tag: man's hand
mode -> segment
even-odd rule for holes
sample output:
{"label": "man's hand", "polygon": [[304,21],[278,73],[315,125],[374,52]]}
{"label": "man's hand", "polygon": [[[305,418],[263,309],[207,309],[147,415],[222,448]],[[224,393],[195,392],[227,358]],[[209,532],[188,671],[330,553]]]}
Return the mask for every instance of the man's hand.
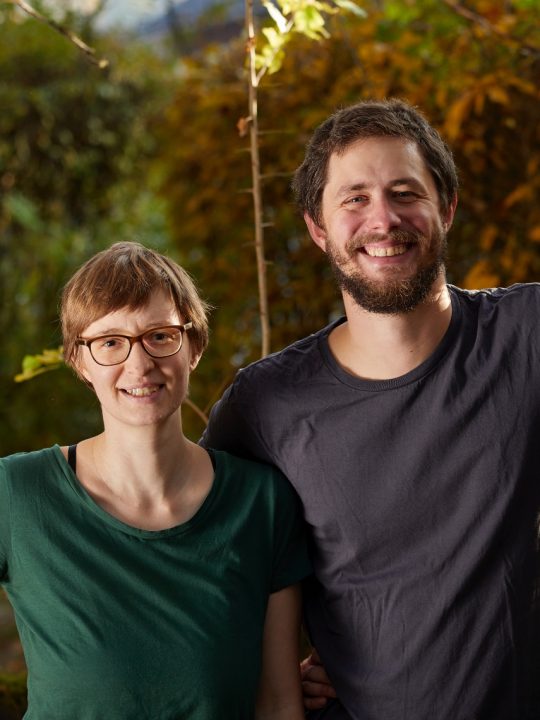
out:
{"label": "man's hand", "polygon": [[336,693],[316,651],[313,647],[311,654],[301,662],[300,668],[301,672],[304,708],[308,710],[314,710],[322,708],[326,703],[328,698],[336,698]]}

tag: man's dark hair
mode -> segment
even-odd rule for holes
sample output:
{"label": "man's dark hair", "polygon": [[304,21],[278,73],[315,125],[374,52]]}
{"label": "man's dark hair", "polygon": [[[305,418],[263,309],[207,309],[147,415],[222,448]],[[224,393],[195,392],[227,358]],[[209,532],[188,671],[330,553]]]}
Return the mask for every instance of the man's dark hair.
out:
{"label": "man's dark hair", "polygon": [[352,144],[359,140],[376,137],[397,137],[415,142],[434,180],[439,198],[440,209],[443,213],[447,211],[457,191],[458,185],[457,173],[451,151],[439,134],[419,111],[398,98],[380,101],[365,101],[342,109],[334,113],[316,129],[307,147],[305,159],[296,172],[293,181],[293,187],[300,210],[308,214],[318,225],[322,227],[322,194],[327,181],[328,164],[332,154],[341,154]]}

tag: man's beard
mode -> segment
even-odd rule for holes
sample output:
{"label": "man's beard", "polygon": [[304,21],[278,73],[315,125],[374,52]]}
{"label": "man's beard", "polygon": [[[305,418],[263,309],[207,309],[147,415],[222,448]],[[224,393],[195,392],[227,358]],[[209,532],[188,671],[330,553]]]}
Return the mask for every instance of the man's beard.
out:
{"label": "man's beard", "polygon": [[[399,230],[393,230],[384,236],[374,234],[354,239],[346,246],[346,256],[336,250],[331,242],[327,243],[327,253],[331,267],[340,289],[352,297],[357,305],[370,312],[384,314],[396,314],[410,312],[427,298],[445,265],[447,247],[446,234],[440,229],[435,229],[430,239],[416,232]],[[415,274],[405,279],[391,277],[391,266],[385,280],[373,281],[359,268],[347,275],[341,267],[362,246],[370,242],[380,242],[384,239],[391,239],[398,244],[417,244],[430,254],[424,264],[418,268]],[[430,244],[432,249],[428,250]]]}

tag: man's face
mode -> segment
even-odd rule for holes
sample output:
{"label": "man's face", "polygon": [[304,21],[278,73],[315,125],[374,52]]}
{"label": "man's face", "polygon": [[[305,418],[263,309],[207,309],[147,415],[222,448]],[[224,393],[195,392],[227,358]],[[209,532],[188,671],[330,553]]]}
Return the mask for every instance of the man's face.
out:
{"label": "man's face", "polygon": [[426,298],[438,282],[444,282],[444,262],[446,250],[446,232],[452,219],[456,204],[442,218],[435,184],[415,143],[398,138],[378,137],[358,141],[346,149],[342,155],[331,155],[328,170],[328,181],[322,197],[322,228],[306,217],[307,224],[314,241],[327,253],[342,292],[350,296],[354,302],[370,312],[392,314],[410,311]]}

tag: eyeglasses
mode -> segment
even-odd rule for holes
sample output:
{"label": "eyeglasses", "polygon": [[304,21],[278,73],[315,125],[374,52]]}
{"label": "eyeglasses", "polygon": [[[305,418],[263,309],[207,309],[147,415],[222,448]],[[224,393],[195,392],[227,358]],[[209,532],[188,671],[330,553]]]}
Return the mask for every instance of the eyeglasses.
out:
{"label": "eyeglasses", "polygon": [[171,356],[179,352],[182,346],[184,333],[193,327],[191,321],[180,325],[153,328],[138,336],[116,335],[105,335],[88,339],[80,338],[76,340],[76,345],[88,347],[92,357],[97,364],[104,366],[110,366],[120,364],[126,361],[130,354],[133,344],[140,341],[143,348],[148,355],[154,358],[162,358]]}

